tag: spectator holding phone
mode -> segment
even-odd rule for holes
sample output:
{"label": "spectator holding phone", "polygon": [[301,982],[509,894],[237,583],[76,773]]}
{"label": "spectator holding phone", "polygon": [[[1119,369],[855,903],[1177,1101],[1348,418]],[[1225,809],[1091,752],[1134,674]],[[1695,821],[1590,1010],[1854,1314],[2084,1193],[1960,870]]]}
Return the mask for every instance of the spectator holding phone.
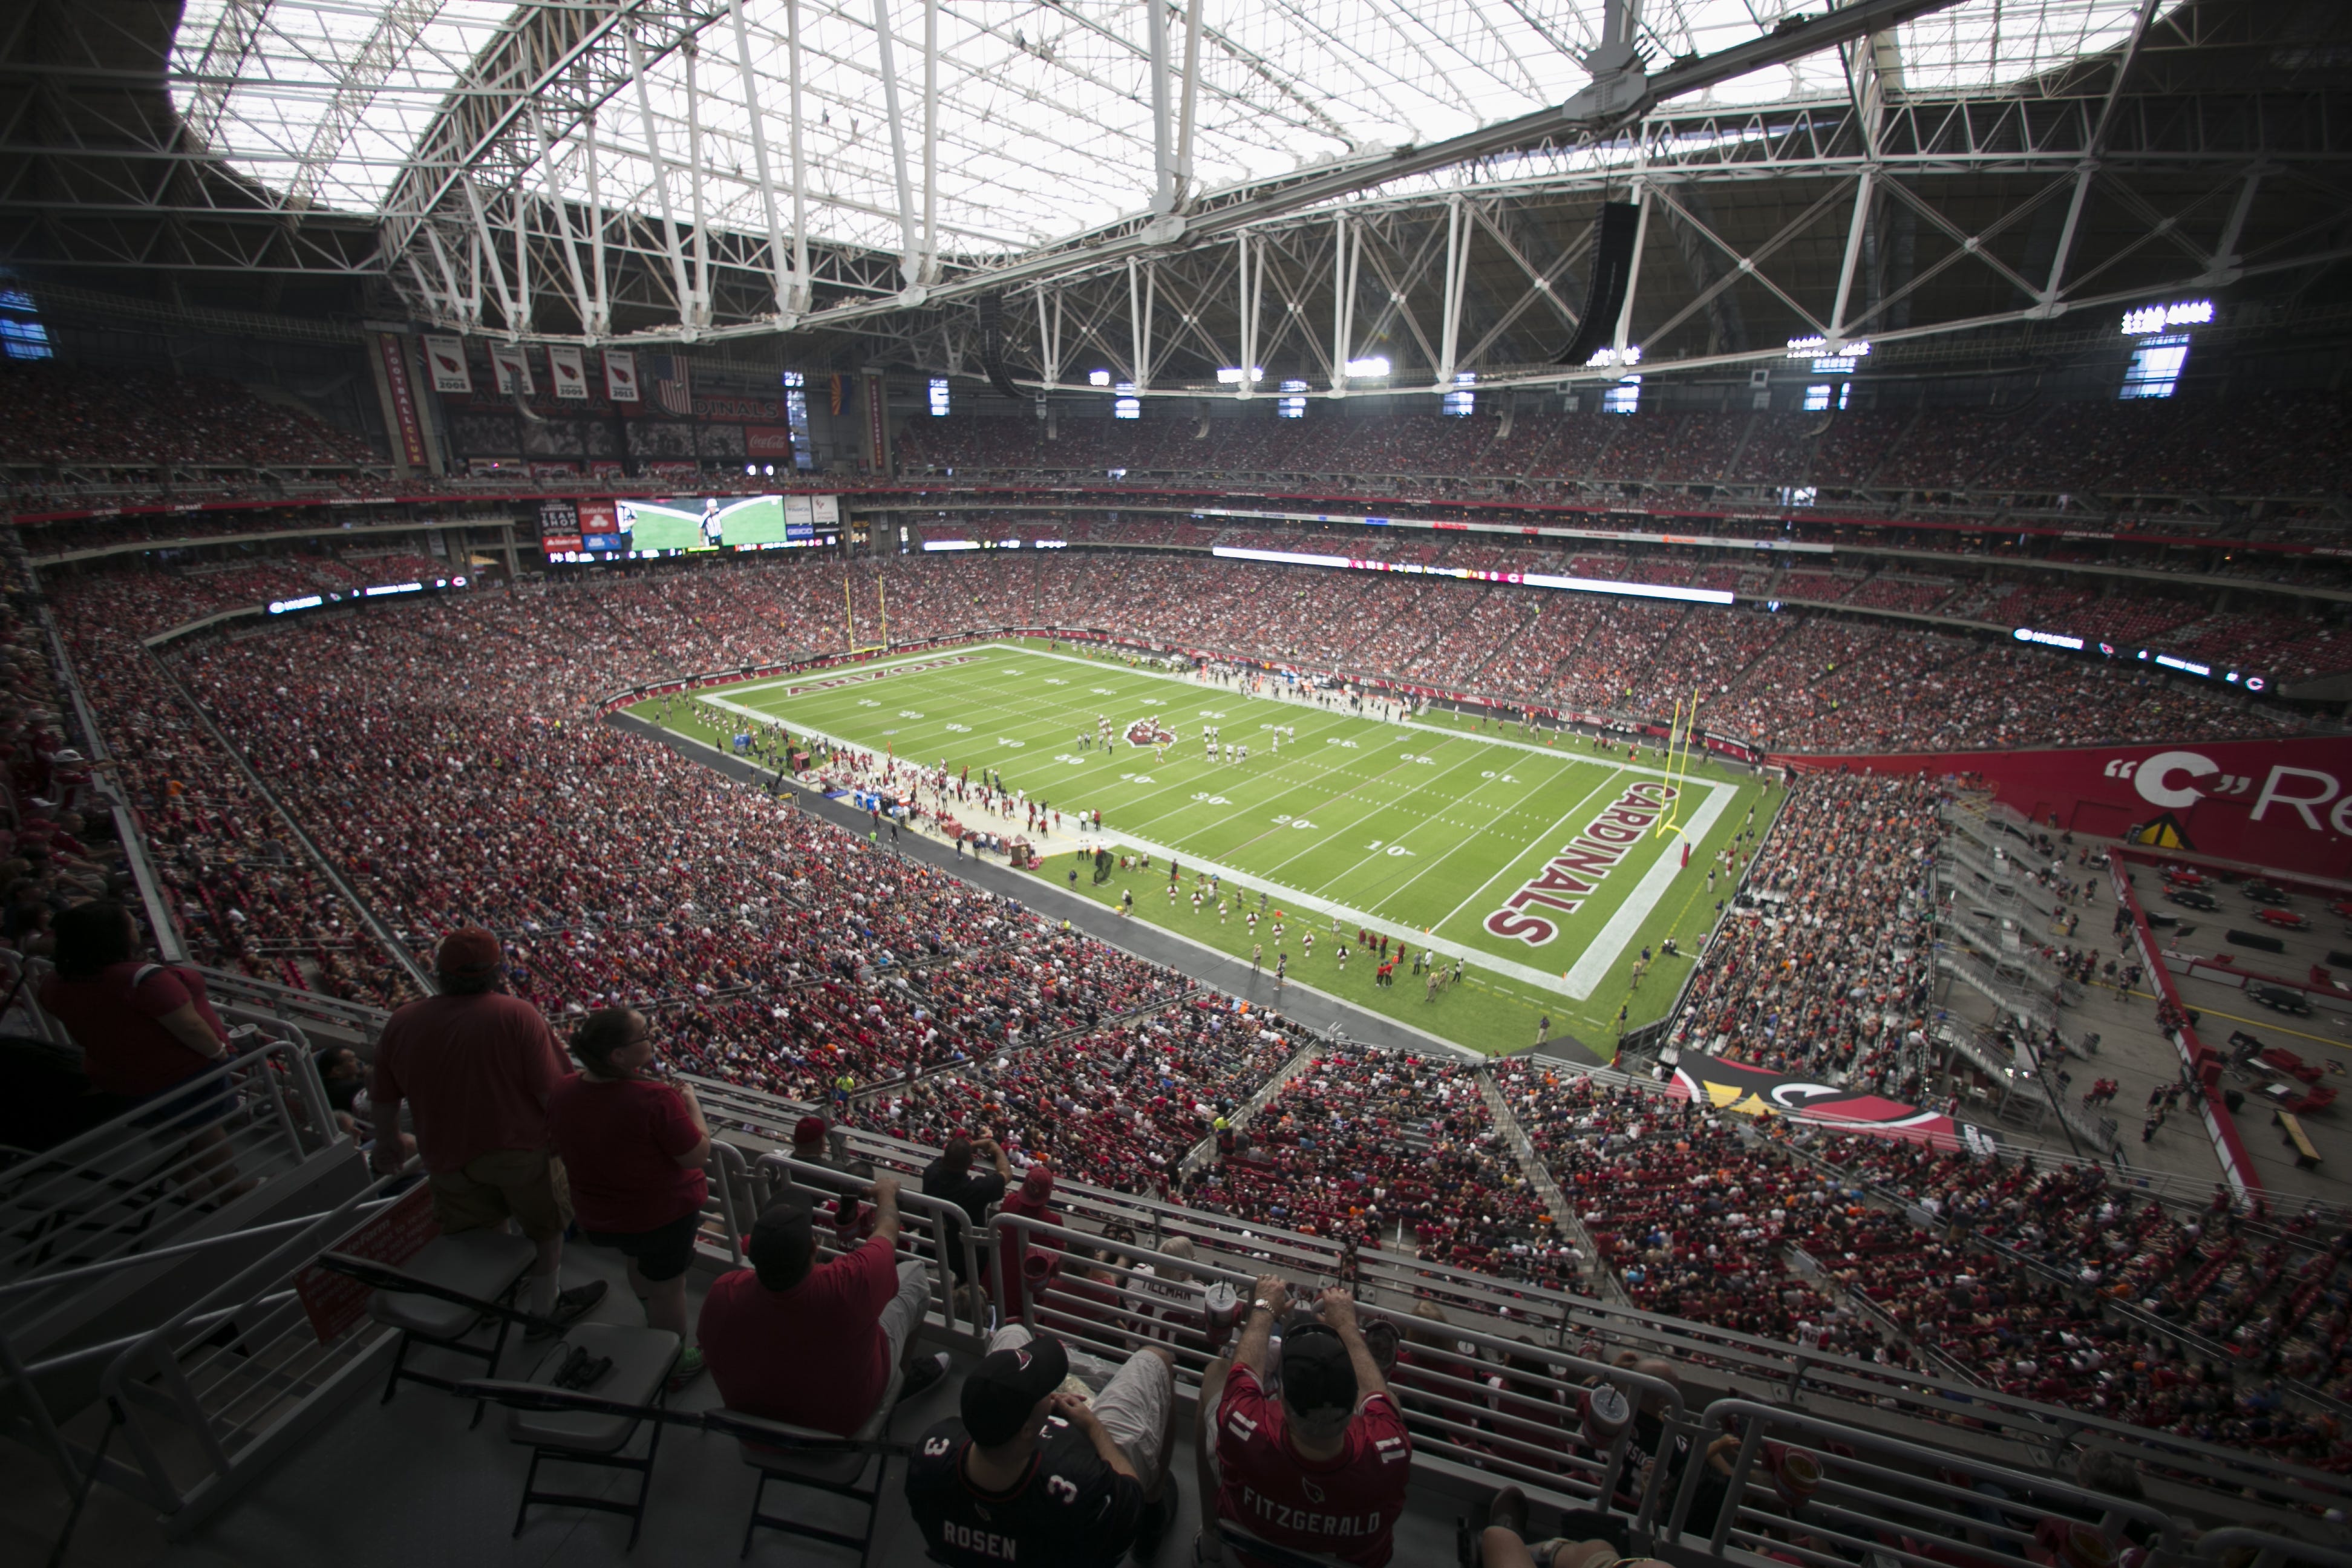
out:
{"label": "spectator holding phone", "polygon": [[[1411,1438],[1359,1325],[1351,1294],[1341,1286],[1326,1289],[1316,1302],[1320,1317],[1299,1313],[1281,1337],[1279,1399],[1265,1392],[1276,1327],[1291,1317],[1292,1297],[1282,1279],[1260,1277],[1235,1355],[1209,1368],[1202,1390],[1202,1408],[1217,1412],[1213,1437],[1204,1427],[1199,1454],[1203,1495],[1214,1488],[1215,1514],[1273,1545],[1328,1553],[1360,1568],[1384,1568],[1410,1478]],[[1223,1561],[1216,1536],[1203,1531],[1202,1560]],[[1241,1554],[1243,1568],[1257,1568],[1256,1560]]]}
{"label": "spectator holding phone", "polygon": [[[688,1339],[686,1284],[709,1189],[703,1167],[712,1146],[707,1121],[689,1085],[658,1080],[652,1031],[643,1012],[613,1006],[591,1013],[573,1036],[570,1048],[583,1070],[564,1079],[549,1099],[548,1118],[552,1140],[569,1177],[573,1210],[585,1242],[622,1252],[631,1289],[644,1305],[648,1324]],[[690,1346],[683,1350],[672,1378],[672,1389],[682,1388],[702,1371],[703,1352]]]}

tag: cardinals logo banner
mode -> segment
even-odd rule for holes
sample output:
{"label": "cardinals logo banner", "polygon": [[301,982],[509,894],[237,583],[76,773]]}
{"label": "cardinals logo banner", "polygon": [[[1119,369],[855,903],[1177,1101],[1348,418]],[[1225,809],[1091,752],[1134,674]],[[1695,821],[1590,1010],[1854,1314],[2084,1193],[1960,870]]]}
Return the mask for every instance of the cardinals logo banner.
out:
{"label": "cardinals logo banner", "polygon": [[425,335],[422,340],[434,389],[438,393],[470,395],[473,389],[462,339],[453,336]]}
{"label": "cardinals logo banner", "polygon": [[633,403],[641,401],[635,352],[607,349],[603,353],[609,401]]}
{"label": "cardinals logo banner", "polygon": [[510,395],[518,387],[524,395],[531,395],[537,393],[530,373],[529,362],[520,345],[493,344],[489,347],[499,395]]}
{"label": "cardinals logo banner", "polygon": [[586,400],[589,395],[581,350],[576,347],[551,345],[548,350],[553,393],[558,399]]}
{"label": "cardinals logo banner", "polygon": [[1869,1133],[1926,1142],[1943,1150],[1977,1147],[1976,1129],[1964,1127],[1948,1116],[1853,1089],[1843,1089],[1727,1058],[1685,1049],[1675,1068],[1672,1086],[1676,1097],[1717,1109],[1750,1115],[1778,1115],[1848,1132]]}

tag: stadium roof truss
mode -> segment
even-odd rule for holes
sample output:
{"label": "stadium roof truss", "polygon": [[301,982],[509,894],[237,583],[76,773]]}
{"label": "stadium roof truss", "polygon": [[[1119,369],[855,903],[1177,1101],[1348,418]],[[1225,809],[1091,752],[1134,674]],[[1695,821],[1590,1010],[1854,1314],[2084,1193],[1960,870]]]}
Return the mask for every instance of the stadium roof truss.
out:
{"label": "stadium roof truss", "polygon": [[[1147,395],[1271,391],[1237,367],[1343,395],[1350,359],[1387,357],[1386,391],[1617,374],[1780,358],[1791,339],[1885,343],[2273,275],[2301,282],[2343,254],[2332,216],[2348,207],[2342,94],[2310,81],[2343,27],[2234,0],[1856,0],[1801,18],[1790,0],[191,0],[167,54],[168,113],[139,100],[105,1],[32,0],[15,27],[72,17],[88,48],[47,56],[0,121],[0,260],[223,272],[343,273],[385,279],[420,322],[518,341],[694,342],[802,331],[950,374],[981,374],[979,301],[1000,303],[1011,378],[1035,388],[1083,385],[1096,369]],[[1640,205],[1632,283],[1597,364],[1552,363],[1579,324],[1601,202]],[[2213,72],[2232,49],[2266,68]],[[0,22],[0,72],[22,55]]]}

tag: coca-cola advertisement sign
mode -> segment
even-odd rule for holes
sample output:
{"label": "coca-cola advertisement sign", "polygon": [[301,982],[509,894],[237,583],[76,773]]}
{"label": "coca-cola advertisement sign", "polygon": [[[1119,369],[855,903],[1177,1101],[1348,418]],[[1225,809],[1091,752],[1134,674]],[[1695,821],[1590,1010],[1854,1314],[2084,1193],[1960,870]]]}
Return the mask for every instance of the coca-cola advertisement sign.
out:
{"label": "coca-cola advertisement sign", "polygon": [[2277,740],[2107,746],[2058,750],[1842,756],[1789,755],[1772,758],[1799,769],[1979,774],[1999,800],[2045,827],[2118,837],[2136,828],[2156,828],[2166,846],[2317,877],[2352,878],[2352,737],[2299,737]]}

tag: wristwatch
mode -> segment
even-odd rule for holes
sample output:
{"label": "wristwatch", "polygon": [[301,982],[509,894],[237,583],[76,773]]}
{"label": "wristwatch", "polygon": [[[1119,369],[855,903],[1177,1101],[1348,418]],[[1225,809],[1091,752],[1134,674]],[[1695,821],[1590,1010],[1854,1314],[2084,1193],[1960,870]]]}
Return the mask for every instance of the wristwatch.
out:
{"label": "wristwatch", "polygon": [[1262,1309],[1271,1312],[1275,1310],[1272,1302],[1262,1297],[1255,1300],[1252,1305],[1252,1311]]}

